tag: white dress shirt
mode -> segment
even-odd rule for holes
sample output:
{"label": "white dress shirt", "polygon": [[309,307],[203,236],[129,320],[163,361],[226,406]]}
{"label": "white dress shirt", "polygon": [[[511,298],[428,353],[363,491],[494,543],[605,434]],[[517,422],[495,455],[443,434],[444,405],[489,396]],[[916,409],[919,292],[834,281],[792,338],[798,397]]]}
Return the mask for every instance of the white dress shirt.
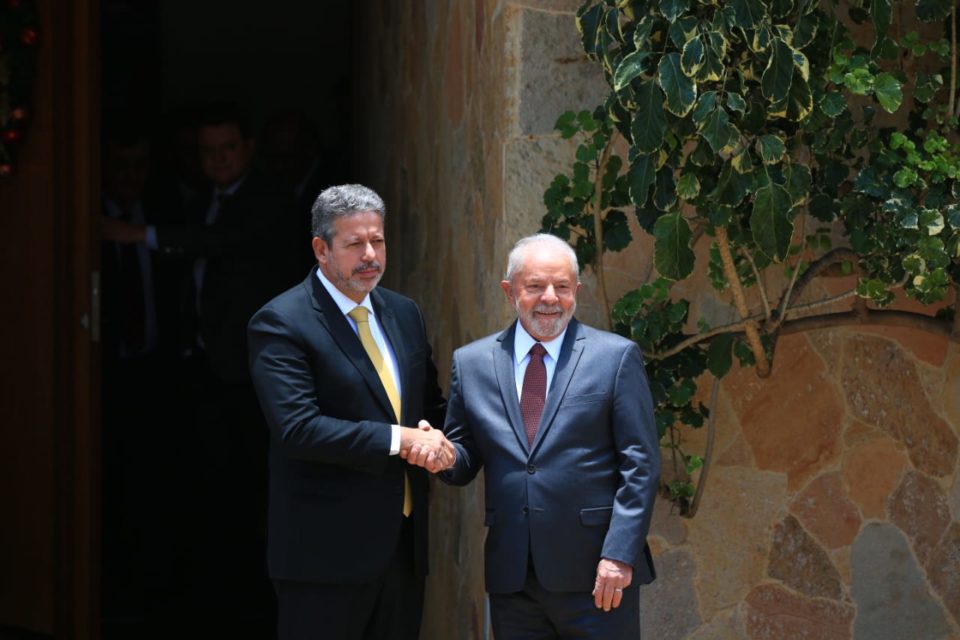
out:
{"label": "white dress shirt", "polygon": [[[518,319],[514,339],[514,353],[515,381],[518,399],[521,399],[523,379],[530,357],[529,351],[537,341],[526,331]],[[549,341],[541,343],[548,353],[543,358],[546,371],[546,391],[545,400],[549,394],[560,351],[566,331],[566,327],[558,336]]]}
{"label": "white dress shirt", "polygon": [[[368,320],[373,339],[384,358],[384,361],[390,375],[393,379],[398,395],[402,398],[401,382],[397,373],[398,367],[395,354],[385,335],[381,329],[374,309],[371,302],[369,293],[359,304],[349,298],[324,276],[322,270],[318,269],[317,274],[318,278],[346,318],[354,332],[357,333],[357,326],[355,321],[347,314],[358,306],[364,306],[368,311]],[[390,455],[398,455],[400,447],[400,425],[391,425],[391,444]]]}

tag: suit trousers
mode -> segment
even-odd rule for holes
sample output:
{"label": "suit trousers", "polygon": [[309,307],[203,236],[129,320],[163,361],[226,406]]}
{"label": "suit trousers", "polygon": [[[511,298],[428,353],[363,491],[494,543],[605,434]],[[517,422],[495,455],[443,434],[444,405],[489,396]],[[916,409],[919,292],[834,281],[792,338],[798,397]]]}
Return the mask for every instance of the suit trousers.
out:
{"label": "suit trousers", "polygon": [[[414,571],[413,518],[405,518],[395,553],[385,573],[377,579],[365,584],[327,584],[274,580],[278,604],[278,640],[417,640],[420,627],[425,579]],[[362,549],[355,550],[345,549],[344,553],[363,553]]]}
{"label": "suit trousers", "polygon": [[639,586],[635,583],[624,590],[620,606],[607,612],[596,608],[593,595],[589,592],[551,592],[541,586],[531,564],[523,589],[517,593],[499,594],[490,594],[491,622],[496,640],[560,640],[575,639],[616,640],[640,640]]}

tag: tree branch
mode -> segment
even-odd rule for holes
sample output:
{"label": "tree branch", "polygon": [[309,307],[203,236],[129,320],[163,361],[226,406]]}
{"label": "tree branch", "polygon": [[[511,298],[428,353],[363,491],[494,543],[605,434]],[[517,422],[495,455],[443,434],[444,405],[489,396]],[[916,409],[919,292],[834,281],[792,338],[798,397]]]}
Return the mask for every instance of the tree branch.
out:
{"label": "tree branch", "polygon": [[739,277],[737,273],[730,248],[729,238],[725,227],[719,224],[715,229],[716,237],[725,275],[730,284],[737,310],[743,320],[744,329],[748,343],[755,356],[758,376],[762,378],[769,376],[770,372],[769,362],[761,341],[756,321],[749,312]]}
{"label": "tree branch", "polygon": [[960,336],[953,335],[951,323],[943,319],[918,313],[904,311],[871,309],[864,306],[864,309],[806,317],[786,322],[781,326],[780,334],[785,335],[841,326],[882,326],[911,328],[944,337],[954,342],[960,342]]}
{"label": "tree branch", "polygon": [[604,311],[603,315],[605,327],[608,332],[611,328],[610,314],[611,310],[606,289],[603,257],[604,253],[603,232],[603,199],[602,195],[603,179],[618,132],[614,129],[602,153],[595,178],[594,193],[595,200],[593,213],[596,248],[595,272],[597,277],[598,293]]}

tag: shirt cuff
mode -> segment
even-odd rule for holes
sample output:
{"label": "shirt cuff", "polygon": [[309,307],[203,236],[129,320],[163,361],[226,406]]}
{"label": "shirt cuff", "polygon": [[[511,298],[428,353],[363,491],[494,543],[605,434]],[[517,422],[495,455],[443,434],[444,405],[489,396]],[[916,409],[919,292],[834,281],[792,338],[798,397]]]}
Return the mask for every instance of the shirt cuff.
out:
{"label": "shirt cuff", "polygon": [[159,247],[157,239],[157,233],[155,225],[146,225],[145,230],[145,242],[146,246],[152,250],[157,250]]}
{"label": "shirt cuff", "polygon": [[390,456],[398,455],[400,450],[401,435],[400,426],[398,425],[391,425],[391,437]]}

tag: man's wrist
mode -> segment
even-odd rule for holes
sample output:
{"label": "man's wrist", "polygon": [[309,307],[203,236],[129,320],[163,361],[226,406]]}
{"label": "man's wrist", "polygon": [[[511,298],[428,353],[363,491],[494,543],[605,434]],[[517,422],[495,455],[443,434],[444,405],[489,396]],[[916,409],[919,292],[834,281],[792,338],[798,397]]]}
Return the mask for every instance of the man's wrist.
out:
{"label": "man's wrist", "polygon": [[393,456],[399,454],[401,446],[401,426],[397,425],[391,425],[391,442],[389,455]]}

